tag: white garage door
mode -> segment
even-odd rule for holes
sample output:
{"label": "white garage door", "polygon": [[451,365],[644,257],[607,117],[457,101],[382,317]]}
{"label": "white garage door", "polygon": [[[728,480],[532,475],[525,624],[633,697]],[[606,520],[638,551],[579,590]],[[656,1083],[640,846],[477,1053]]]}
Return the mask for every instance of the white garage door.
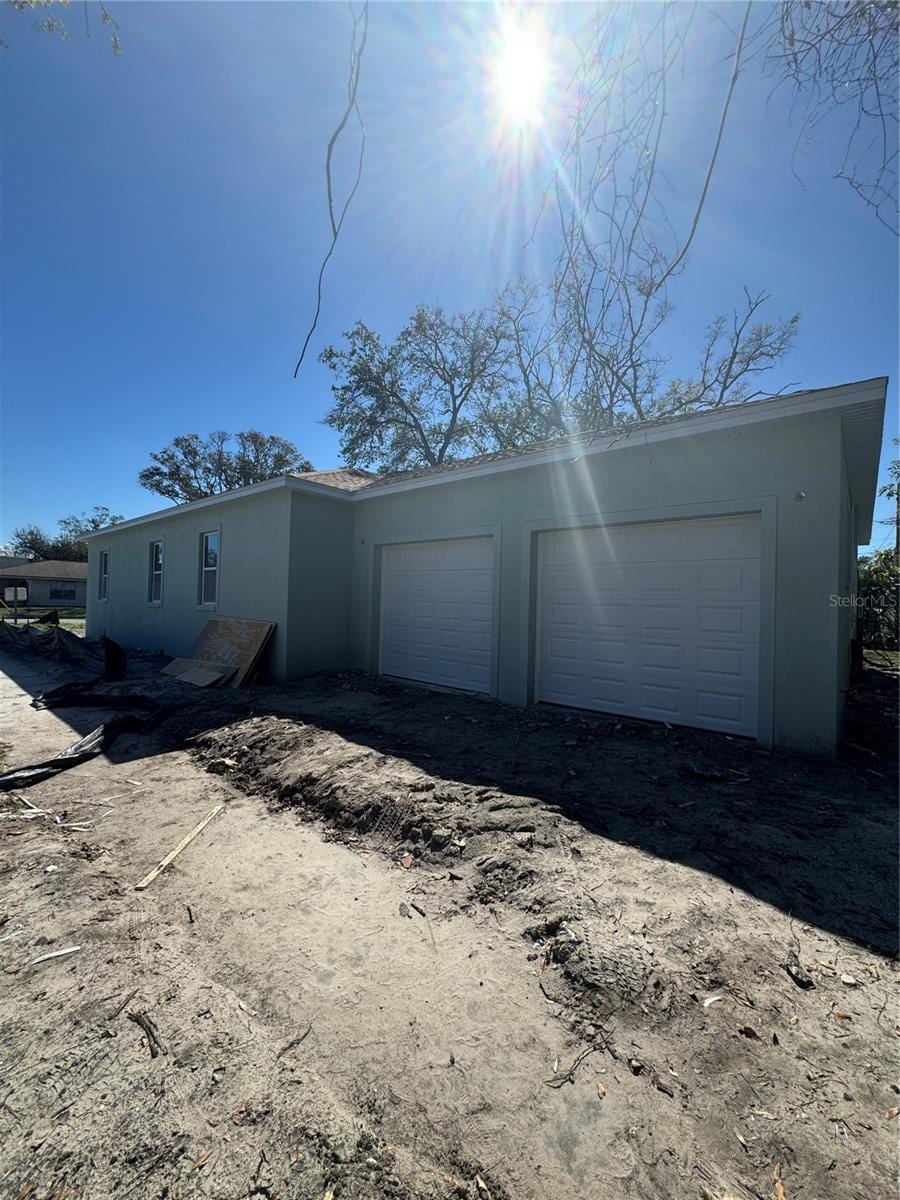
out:
{"label": "white garage door", "polygon": [[760,526],[758,517],[739,516],[546,533],[540,537],[537,693],[540,700],[752,736],[757,732],[760,592]]}
{"label": "white garage door", "polygon": [[479,692],[491,691],[494,553],[492,538],[473,538],[387,546],[382,551],[380,670],[383,674]]}

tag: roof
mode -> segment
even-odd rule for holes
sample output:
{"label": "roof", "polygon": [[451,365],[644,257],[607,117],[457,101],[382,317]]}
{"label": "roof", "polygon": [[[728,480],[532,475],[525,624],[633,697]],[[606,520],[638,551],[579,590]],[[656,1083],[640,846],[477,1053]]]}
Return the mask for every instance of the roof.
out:
{"label": "roof", "polygon": [[330,470],[293,473],[292,478],[311,481],[350,492],[354,492],[379,479],[379,476],[367,471],[356,468],[339,468]]}
{"label": "roof", "polygon": [[79,562],[52,560],[27,561],[19,565],[0,568],[0,578],[9,578],[65,580],[87,580],[88,563],[84,562]]}
{"label": "roof", "polygon": [[0,568],[19,565],[28,562],[29,560],[21,556],[7,555],[0,555]]}
{"label": "roof", "polygon": [[862,545],[870,538],[888,378],[884,376],[825,388],[809,389],[696,412],[683,413],[621,425],[616,428],[535,442],[512,450],[503,450],[401,472],[377,475],[353,467],[283,476],[127,520],[107,529],[83,535],[85,542],[138,525],[284,487],[357,503],[386,494],[566,460],[618,450],[627,447],[791,417],[839,411],[843,423],[848,475],[858,514],[857,538]]}

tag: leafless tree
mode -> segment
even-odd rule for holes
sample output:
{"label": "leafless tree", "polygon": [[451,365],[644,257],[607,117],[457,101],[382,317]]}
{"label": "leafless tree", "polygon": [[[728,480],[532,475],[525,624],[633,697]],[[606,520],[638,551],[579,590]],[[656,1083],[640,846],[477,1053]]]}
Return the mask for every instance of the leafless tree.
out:
{"label": "leafless tree", "polygon": [[825,123],[844,116],[848,125],[844,154],[834,176],[848,184],[890,230],[897,232],[898,101],[898,50],[900,43],[900,5],[894,0],[781,0],[755,34],[751,48],[763,61],[763,68],[776,85],[789,87],[802,117],[798,151],[815,140]]}
{"label": "leafless tree", "polygon": [[[317,278],[315,311],[294,369],[294,379],[298,375],[318,324],[322,305],[324,276],[328,264],[335,250],[347,215],[361,181],[366,144],[366,132],[357,97],[363,56],[367,40],[369,7],[368,0],[364,0],[358,11],[351,1],[349,5],[352,22],[346,104],[327,145],[325,161],[325,177],[328,213],[331,232],[330,244],[322,260]],[[352,116],[356,120],[359,134],[359,146],[356,171],[352,184],[343,204],[339,209],[336,204],[333,168],[335,150]]]}
{"label": "leafless tree", "polygon": [[[22,16],[31,16],[35,32],[48,34],[68,40],[70,35],[68,27],[60,12],[68,6],[68,0],[7,0],[6,9]],[[122,46],[119,36],[119,25],[110,14],[102,2],[97,2],[96,7],[99,13],[101,23],[109,33],[111,47],[113,54],[118,55],[122,53]],[[84,35],[89,38],[92,36],[92,10],[88,0],[82,2]],[[8,44],[4,38],[0,36],[0,48],[9,49]]]}

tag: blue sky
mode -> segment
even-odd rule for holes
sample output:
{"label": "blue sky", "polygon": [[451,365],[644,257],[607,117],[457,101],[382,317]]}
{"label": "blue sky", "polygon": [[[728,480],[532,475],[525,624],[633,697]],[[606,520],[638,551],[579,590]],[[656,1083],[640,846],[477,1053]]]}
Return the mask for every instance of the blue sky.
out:
{"label": "blue sky", "polygon": [[[328,275],[322,321],[299,380],[292,369],[311,312],[315,273],[328,237],[322,165],[325,146],[344,96],[350,21],[344,4],[112,3],[124,52],[115,58],[95,14],[90,40],[82,34],[80,5],[68,8],[69,41],[33,34],[29,19],[5,11],[0,30],[10,45],[2,60],[2,477],[0,541],[21,523],[53,525],[60,516],[102,504],[130,516],[163,505],[135,482],[149,455],[179,433],[254,427],[288,436],[321,468],[338,464],[337,436],[321,424],[330,402],[330,375],[315,357],[358,318],[389,335],[421,301],[459,310],[484,304],[509,277],[547,273],[551,230],[526,246],[543,184],[549,179],[555,128],[521,160],[498,132],[484,81],[484,53],[497,18],[492,5],[373,4],[360,96],[368,130],[364,178]],[[771,292],[769,315],[803,313],[797,345],[765,386],[815,387],[897,372],[896,241],[846,187],[830,179],[840,161],[842,129],[829,126],[793,175],[792,158],[799,127],[786,102],[752,73],[740,81],[723,153],[689,264],[671,295],[677,309],[662,344],[675,372],[688,370],[706,322],[740,301],[742,285]],[[685,212],[705,162],[728,71],[720,21],[702,13],[692,32],[691,68],[669,98],[673,137],[668,150],[673,214]],[[585,17],[586,7],[555,6],[541,11],[559,39]],[[896,382],[892,377],[886,442],[897,427]],[[890,539],[889,527],[876,525],[875,545]],[[736,7],[721,4],[718,14],[734,22]]]}

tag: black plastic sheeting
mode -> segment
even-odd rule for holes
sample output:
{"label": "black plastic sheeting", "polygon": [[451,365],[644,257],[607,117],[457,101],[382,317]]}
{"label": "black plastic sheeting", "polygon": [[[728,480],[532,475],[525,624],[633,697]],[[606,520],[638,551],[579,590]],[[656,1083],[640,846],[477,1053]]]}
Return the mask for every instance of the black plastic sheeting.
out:
{"label": "black plastic sheeting", "polygon": [[49,691],[40,693],[32,699],[31,706],[37,710],[70,707],[128,709],[142,710],[149,713],[157,713],[163,706],[154,698],[148,695],[127,693],[119,695],[94,691],[94,686],[103,681],[100,679],[86,682],[76,681],[63,684]]}
{"label": "black plastic sheeting", "polygon": [[51,610],[35,618],[31,618],[31,623],[39,625],[59,625],[59,615],[58,610]]}
{"label": "black plastic sheeting", "polygon": [[32,625],[20,627],[0,620],[0,649],[37,654],[45,658],[97,669],[103,661],[104,652],[100,643],[88,642],[60,626],[44,629]]}
{"label": "black plastic sheeting", "polygon": [[19,627],[0,620],[0,649],[38,654],[44,658],[67,663],[93,670],[103,669],[102,680],[109,682],[125,679],[127,671],[127,658],[125,650],[117,643],[104,635],[98,642],[88,641],[57,625],[50,628],[40,629],[33,625]]}
{"label": "black plastic sheeting", "polygon": [[128,732],[146,732],[161,720],[169,710],[170,706],[161,707],[147,720],[131,715],[118,716],[98,727],[53,757],[39,762],[12,769],[0,775],[0,792],[27,787],[47,779],[105,752],[121,734]]}

